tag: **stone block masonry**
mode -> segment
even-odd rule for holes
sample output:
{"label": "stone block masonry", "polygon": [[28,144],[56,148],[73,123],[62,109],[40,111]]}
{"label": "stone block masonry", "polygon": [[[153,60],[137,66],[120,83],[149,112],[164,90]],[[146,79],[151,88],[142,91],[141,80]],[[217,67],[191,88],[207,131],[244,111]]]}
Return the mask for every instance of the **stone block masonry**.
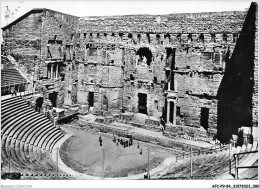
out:
{"label": "stone block masonry", "polygon": [[[3,28],[4,34],[4,52],[14,56],[20,64],[26,66],[28,73],[36,72],[36,67],[42,76],[51,86],[49,92],[58,91],[57,102],[58,106],[66,105],[73,106],[80,105],[96,114],[103,115],[110,115],[124,112],[143,113],[158,118],[163,115],[169,125],[185,125],[185,126],[216,133],[219,116],[219,87],[226,82],[227,72],[232,66],[229,60],[235,55],[238,44],[242,39],[241,31],[245,26],[245,19],[250,12],[240,11],[205,13],[158,15],[140,15],[97,17],[77,17],[46,9],[34,9],[14,22]],[[258,122],[257,117],[258,113],[257,86],[258,82],[257,29],[255,31],[254,65],[252,68],[254,81],[251,101],[252,105],[252,125],[256,126]],[[168,128],[170,132],[174,128]]]}

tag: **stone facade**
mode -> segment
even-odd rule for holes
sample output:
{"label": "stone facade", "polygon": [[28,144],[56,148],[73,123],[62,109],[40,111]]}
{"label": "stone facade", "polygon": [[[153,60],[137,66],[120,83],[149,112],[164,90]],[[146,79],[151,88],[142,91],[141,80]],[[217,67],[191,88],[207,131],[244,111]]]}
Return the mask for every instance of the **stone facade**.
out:
{"label": "stone facade", "polygon": [[[3,48],[5,53],[13,56],[23,66],[28,67],[28,73],[38,72],[38,79],[47,86],[49,93],[57,92],[57,106],[70,106],[77,105],[86,107],[95,114],[106,116],[124,112],[141,113],[158,118],[162,116],[167,121],[169,131],[175,130],[175,126],[185,126],[212,133],[216,133],[218,116],[218,91],[227,67],[227,63],[236,47],[247,13],[243,11],[227,12],[160,15],[141,15],[98,17],[84,17],[80,18],[46,9],[35,9],[3,28],[4,34],[4,41]],[[255,78],[253,97],[253,108],[252,112],[254,125],[258,124],[257,78]],[[254,74],[257,77],[257,51],[256,47]]]}
{"label": "stone facade", "polygon": [[[64,100],[64,90],[60,78],[63,71],[66,67],[67,63],[73,60],[72,54],[69,58],[70,53],[67,52],[69,47],[74,48],[77,46],[73,36],[76,30],[75,29],[78,22],[78,17],[69,15],[46,9],[34,9],[3,28],[3,35],[4,41],[2,46],[5,54],[10,55],[16,60],[22,70],[26,70],[32,81],[37,82],[41,85],[45,85],[49,89],[47,93],[59,92],[57,103],[60,107]],[[53,76],[49,75],[53,66]],[[69,55],[65,57],[66,52]]]}

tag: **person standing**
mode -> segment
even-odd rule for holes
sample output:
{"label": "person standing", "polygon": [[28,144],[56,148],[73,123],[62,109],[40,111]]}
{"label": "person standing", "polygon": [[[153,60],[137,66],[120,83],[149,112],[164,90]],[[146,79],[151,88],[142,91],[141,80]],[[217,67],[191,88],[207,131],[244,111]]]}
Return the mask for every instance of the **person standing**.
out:
{"label": "person standing", "polygon": [[142,155],[142,148],[140,148],[140,150],[139,154]]}
{"label": "person standing", "polygon": [[134,144],[133,143],[133,139],[131,135],[130,140],[129,146],[130,145]]}
{"label": "person standing", "polygon": [[160,117],[160,129],[164,135],[165,126],[165,122],[163,118],[164,117]]}
{"label": "person standing", "polygon": [[116,142],[116,138],[114,134],[113,135],[113,142],[115,143]]}
{"label": "person standing", "polygon": [[237,146],[242,146],[244,141],[244,133],[243,129],[239,129],[238,135],[238,139]]}
{"label": "person standing", "polygon": [[100,135],[99,140],[100,146],[102,146],[102,139]]}
{"label": "person standing", "polygon": [[[58,115],[55,109],[53,109],[52,113],[54,126],[56,127],[58,119]],[[38,107],[37,107],[38,109],[40,108]]]}

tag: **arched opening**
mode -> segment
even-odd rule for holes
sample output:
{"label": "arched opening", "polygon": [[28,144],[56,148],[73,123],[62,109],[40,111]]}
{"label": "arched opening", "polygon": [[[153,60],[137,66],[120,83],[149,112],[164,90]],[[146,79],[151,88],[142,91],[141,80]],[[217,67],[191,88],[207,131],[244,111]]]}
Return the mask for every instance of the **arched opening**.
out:
{"label": "arched opening", "polygon": [[137,52],[136,55],[139,55],[138,64],[138,65],[141,64],[139,65],[144,64],[148,64],[146,65],[150,66],[152,59],[152,52],[148,49],[150,48],[144,47],[140,48]]}

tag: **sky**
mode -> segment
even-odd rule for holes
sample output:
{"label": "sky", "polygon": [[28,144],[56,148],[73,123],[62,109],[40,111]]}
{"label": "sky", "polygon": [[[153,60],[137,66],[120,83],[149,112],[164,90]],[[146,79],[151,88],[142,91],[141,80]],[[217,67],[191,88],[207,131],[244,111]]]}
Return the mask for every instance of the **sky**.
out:
{"label": "sky", "polygon": [[[243,0],[221,1],[208,1],[210,0],[197,1],[157,0],[123,0],[119,1],[111,0],[100,0],[96,1],[92,0],[66,0],[68,1],[60,0],[43,0],[39,1],[35,0],[1,0],[1,28],[20,16],[34,8],[46,8],[69,14],[81,17],[88,16],[97,16],[120,15],[145,14],[163,14],[182,13],[205,12],[235,11],[243,11],[249,8],[251,1]],[[8,10],[12,15],[7,20],[5,16]]]}

